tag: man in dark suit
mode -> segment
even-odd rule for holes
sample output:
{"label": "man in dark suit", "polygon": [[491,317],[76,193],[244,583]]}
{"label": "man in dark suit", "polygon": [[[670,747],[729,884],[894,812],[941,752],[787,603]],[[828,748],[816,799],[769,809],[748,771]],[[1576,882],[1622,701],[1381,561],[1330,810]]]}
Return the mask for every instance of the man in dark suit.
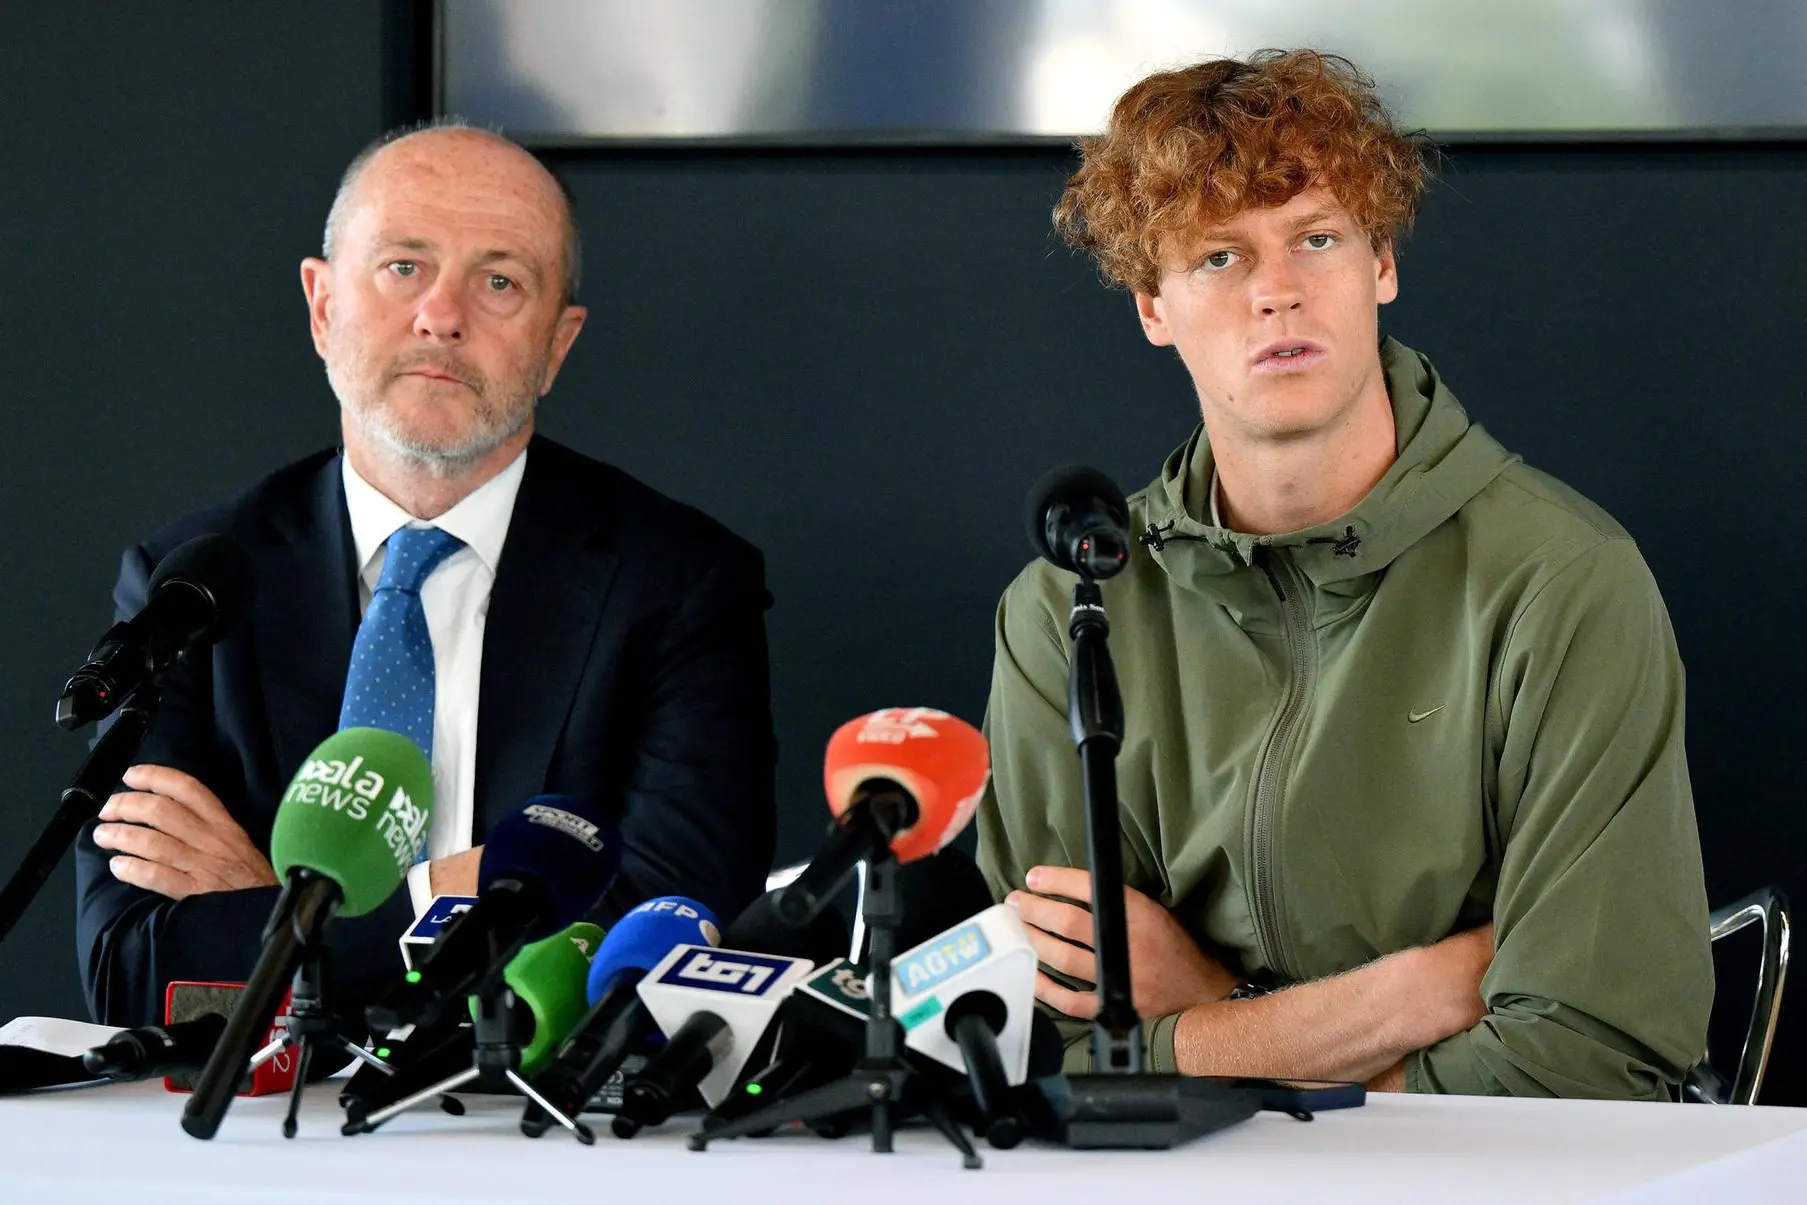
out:
{"label": "man in dark suit", "polygon": [[434,545],[424,579],[412,584],[427,629],[431,715],[418,717],[436,776],[436,802],[425,860],[381,909],[331,927],[333,988],[354,999],[399,971],[396,939],[432,895],[474,893],[484,832],[534,793],[585,797],[618,820],[625,848],[622,872],[597,910],[604,925],[653,894],[689,894],[729,918],[758,894],[774,848],[773,745],[763,613],[769,604],[760,553],[711,520],[618,472],[533,434],[533,420],[586,316],[574,302],[579,256],[570,200],[537,160],[500,136],[451,125],[384,140],[350,165],[328,220],[323,257],[301,265],[314,340],[340,404],[343,447],[282,468],[233,501],[183,520],[126,554],[115,596],[122,617],[143,607],[154,564],[179,542],[205,531],[226,532],[251,551],[257,584],[249,614],[223,642],[169,674],[160,711],[137,764],[78,843],[78,943],[89,1007],[98,1021],[127,1025],[159,1020],[170,979],[241,980],[251,971],[278,888],[267,857],[275,807],[286,783],[315,745],[356,715],[347,675],[363,611],[404,562],[404,539]]}

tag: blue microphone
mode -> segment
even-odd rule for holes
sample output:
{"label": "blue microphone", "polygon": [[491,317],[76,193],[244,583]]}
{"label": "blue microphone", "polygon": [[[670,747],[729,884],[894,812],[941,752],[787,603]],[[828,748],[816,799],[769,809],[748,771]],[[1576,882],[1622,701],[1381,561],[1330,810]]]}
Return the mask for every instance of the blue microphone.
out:
{"label": "blue microphone", "polygon": [[[531,1084],[544,1100],[568,1117],[574,1116],[620,1068],[624,1059],[659,1033],[657,1023],[636,990],[642,978],[680,945],[716,945],[721,937],[718,921],[706,906],[687,897],[669,896],[646,901],[629,912],[608,932],[591,964],[587,987],[591,1010],[555,1053],[550,1063]],[[536,1104],[529,1104],[520,1124],[524,1133],[537,1138],[550,1124],[550,1116]]]}
{"label": "blue microphone", "polygon": [[611,822],[593,807],[566,796],[536,796],[491,829],[480,861],[477,902],[452,922],[404,980],[366,1011],[371,1026],[382,1031],[412,1024],[433,1024],[449,1007],[460,1007],[482,984],[499,975],[522,948],[580,920],[611,885],[622,861],[619,835]]}

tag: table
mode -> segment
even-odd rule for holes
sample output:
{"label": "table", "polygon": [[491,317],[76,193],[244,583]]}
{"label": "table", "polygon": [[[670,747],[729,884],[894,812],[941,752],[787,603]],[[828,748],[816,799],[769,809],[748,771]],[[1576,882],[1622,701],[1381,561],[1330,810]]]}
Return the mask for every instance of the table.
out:
{"label": "table", "polygon": [[1278,1202],[1597,1202],[1795,1202],[1807,1200],[1807,1110],[1375,1095],[1364,1108],[1323,1113],[1308,1124],[1270,1113],[1170,1152],[1076,1152],[1027,1144],[1009,1152],[982,1147],[984,1171],[961,1171],[958,1156],[929,1130],[906,1129],[893,1156],[873,1156],[865,1135],[831,1142],[803,1134],[719,1143],[700,1155],[684,1148],[685,1119],[623,1143],[600,1128],[596,1147],[584,1149],[558,1130],[534,1142],[518,1134],[519,1105],[500,1098],[470,1097],[464,1118],[428,1109],[400,1117],[375,1134],[343,1139],[334,1084],[310,1089],[297,1140],[280,1138],[283,1097],[237,1099],[216,1140],[199,1143],[178,1128],[181,1101],[154,1083],[63,1091],[0,1101],[0,1202],[116,1205],[500,1201],[648,1204],[669,1201],[941,1205],[1025,1201],[1082,1205]]}

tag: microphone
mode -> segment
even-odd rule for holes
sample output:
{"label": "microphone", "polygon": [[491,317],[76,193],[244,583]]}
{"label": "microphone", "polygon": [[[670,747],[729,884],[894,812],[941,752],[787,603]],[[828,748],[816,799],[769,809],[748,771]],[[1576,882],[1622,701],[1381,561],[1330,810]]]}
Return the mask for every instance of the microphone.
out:
{"label": "microphone", "polygon": [[[1077,573],[1066,631],[1070,640],[1067,710],[1069,729],[1080,760],[1094,915],[1098,1010],[1093,1020],[1094,1061],[1099,1070],[1140,1076],[1145,1055],[1139,1022],[1131,996],[1129,942],[1122,892],[1124,882],[1119,828],[1116,762],[1124,737],[1124,709],[1108,641],[1110,628],[1100,583],[1126,567],[1130,550],[1127,500],[1111,478],[1091,468],[1073,466],[1046,473],[1029,492],[1025,515],[1030,541],[1038,553],[1056,566]],[[1149,1080],[1145,1084],[1158,1095],[1173,1096],[1171,1081]]]}
{"label": "microphone", "polygon": [[[388,1032],[374,1050],[382,1065],[362,1061],[340,1092],[339,1103],[350,1111],[380,1107],[380,1103],[398,1099],[392,1092],[400,1076],[425,1068],[438,1072],[420,1081],[420,1086],[437,1082],[469,1066],[475,1049],[466,1018],[454,1010],[446,1010],[435,1024],[408,1027]],[[404,971],[412,970],[452,921],[475,904],[478,897],[439,895],[400,937],[399,944]]]}
{"label": "microphone", "polygon": [[[585,988],[591,958],[600,946],[604,931],[590,922],[578,922],[551,936],[527,945],[507,966],[502,977],[515,998],[508,1007],[509,1037],[519,1048],[522,1073],[533,1074],[545,1063],[554,1047],[575,1027],[587,1007]],[[478,1055],[475,1031],[462,1010],[446,1009],[432,1023],[414,1027],[405,1037],[376,1051],[387,1063],[387,1072],[365,1064],[340,1093],[340,1104],[347,1109],[348,1123],[341,1131],[348,1135],[365,1132],[368,1115],[445,1081],[470,1068]],[[463,1111],[454,1098],[441,1095],[441,1105],[454,1113]],[[474,1017],[477,1005],[472,1000],[469,1016]]]}
{"label": "microphone", "polygon": [[314,951],[327,925],[336,915],[356,917],[378,908],[398,886],[425,843],[433,798],[432,771],[422,751],[406,738],[379,728],[347,728],[326,739],[305,761],[286,790],[276,812],[271,839],[271,865],[285,884],[265,933],[265,944],[244,992],[183,1111],[182,1127],[201,1140],[214,1136],[257,1043],[268,1030],[279,1001],[298,968]]}
{"label": "microphone", "polygon": [[620,867],[620,839],[611,822],[594,808],[566,796],[541,795],[498,823],[490,832],[480,861],[478,900],[452,922],[404,980],[366,1010],[371,1027],[384,1030],[430,1022],[502,971],[523,947],[577,921],[608,888]]}
{"label": "microphone", "polygon": [[996,1148],[1013,1147],[1021,1140],[1024,1125],[1009,1101],[1009,1090],[1027,1079],[1037,960],[1034,947],[1015,907],[1000,903],[892,960],[892,1010],[904,1029],[906,1047],[966,1075],[985,1135]]}
{"label": "microphone", "polygon": [[[839,957],[796,983],[780,1005],[764,1040],[732,1087],[713,1107],[703,1126],[705,1130],[735,1120],[777,1101],[784,1101],[847,1076],[864,1055],[871,1008],[866,966]],[[839,1137],[849,1126],[832,1119],[811,1126],[822,1136]]]}
{"label": "microphone", "polygon": [[135,689],[158,678],[184,649],[215,643],[235,625],[248,603],[254,578],[251,556],[229,536],[209,533],[188,540],[163,557],[151,575],[148,601],[135,617],[113,624],[92,649],[85,663],[67,680],[55,710],[56,724],[71,731],[112,714]]}
{"label": "microphone", "polygon": [[[866,1030],[871,1011],[866,964],[838,959],[808,976],[783,1002],[771,1029],[773,1040],[713,1113],[724,1121],[847,1075],[865,1052]],[[908,951],[991,905],[990,889],[972,859],[958,850],[948,849],[896,868],[896,887],[901,917],[897,931],[898,946]]]}
{"label": "microphone", "polygon": [[941,849],[970,822],[990,771],[988,748],[983,734],[964,721],[932,708],[885,709],[844,724],[830,739],[824,765],[825,790],[835,819],[820,851],[798,878],[782,890],[775,902],[779,917],[799,926],[818,913],[850,878],[857,863],[890,853],[900,864],[915,861]]}
{"label": "microphone", "polygon": [[527,945],[506,967],[503,978],[518,1000],[515,1012],[517,1035],[521,1048],[521,1074],[534,1075],[549,1062],[554,1049],[576,1028],[588,1009],[587,984],[592,959],[599,952],[605,932],[593,923],[579,921],[542,940]]}
{"label": "microphone", "polygon": [[160,1026],[147,1026],[125,1030],[108,1041],[85,1052],[81,1057],[82,1066],[91,1074],[122,1082],[131,1082],[193,1069],[204,1064],[224,1032],[227,1023],[225,1015],[214,1013],[197,1019]]}
{"label": "microphone", "polygon": [[402,935],[399,944],[404,970],[413,970],[456,918],[476,904],[478,896],[437,895],[431,900],[426,909]]}
{"label": "microphone", "polygon": [[1030,490],[1025,507],[1025,525],[1032,545],[1040,556],[1089,580],[1104,580],[1120,572],[1127,563],[1131,546],[1127,502],[1121,489],[1105,474],[1085,466],[1068,466],[1045,473]]}
{"label": "microphone", "polygon": [[772,1020],[793,985],[809,975],[819,963],[832,962],[849,943],[848,925],[835,909],[825,909],[801,930],[779,918],[775,892],[760,897],[727,929],[721,949],[691,945],[676,949],[638,984],[638,992],[668,1038],[666,1046],[624,1084],[622,1105],[612,1128],[618,1137],[631,1138],[642,1126],[662,1124],[694,1091],[710,1108],[720,1103],[762,1042]]}
{"label": "microphone", "polygon": [[[474,1031],[466,1016],[449,1009],[434,1024],[417,1026],[378,1041],[374,1053],[386,1064],[386,1070],[363,1061],[341,1089],[338,1100],[352,1122],[360,1121],[368,1114],[444,1080],[470,1066],[475,1055]],[[444,1097],[441,1106],[455,1098]]]}
{"label": "microphone", "polygon": [[28,1046],[0,1043],[0,1097],[29,1093],[43,1088],[104,1083],[85,1071],[79,1057],[42,1050]]}
{"label": "microphone", "polygon": [[[720,937],[715,915],[699,901],[669,895],[644,902],[628,912],[605,936],[588,970],[587,997],[591,1006],[531,1084],[544,1100],[567,1117],[574,1117],[615,1073],[629,1053],[640,1048],[658,1027],[636,989],[641,979],[679,945],[713,945]],[[539,1137],[552,1122],[537,1104],[528,1105],[520,1126],[529,1137]]]}

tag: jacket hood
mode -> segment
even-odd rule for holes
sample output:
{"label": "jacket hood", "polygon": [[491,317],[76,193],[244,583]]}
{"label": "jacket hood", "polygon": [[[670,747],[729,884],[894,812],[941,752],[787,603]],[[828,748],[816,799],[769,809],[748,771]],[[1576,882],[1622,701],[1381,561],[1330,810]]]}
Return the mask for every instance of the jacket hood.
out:
{"label": "jacket hood", "polygon": [[1355,507],[1334,520],[1296,532],[1256,537],[1211,525],[1208,497],[1214,461],[1202,424],[1165,462],[1161,477],[1133,500],[1147,526],[1141,538],[1171,577],[1188,578],[1228,575],[1252,566],[1259,546],[1287,549],[1294,564],[1321,588],[1377,572],[1449,518],[1518,459],[1471,420],[1426,358],[1388,336],[1381,341],[1380,356],[1397,431],[1398,457],[1384,476]]}

